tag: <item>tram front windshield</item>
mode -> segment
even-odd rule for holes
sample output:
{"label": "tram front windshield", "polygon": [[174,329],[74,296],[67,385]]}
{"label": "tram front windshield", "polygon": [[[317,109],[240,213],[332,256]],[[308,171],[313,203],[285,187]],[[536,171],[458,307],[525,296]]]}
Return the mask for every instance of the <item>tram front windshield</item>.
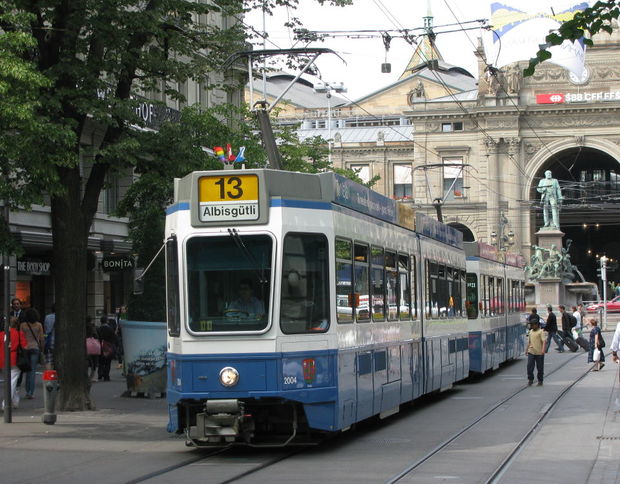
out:
{"label": "tram front windshield", "polygon": [[273,241],[268,235],[240,235],[232,233],[226,236],[206,237],[194,237],[187,241],[187,285],[189,328],[194,333],[254,331],[261,331],[268,326]]}

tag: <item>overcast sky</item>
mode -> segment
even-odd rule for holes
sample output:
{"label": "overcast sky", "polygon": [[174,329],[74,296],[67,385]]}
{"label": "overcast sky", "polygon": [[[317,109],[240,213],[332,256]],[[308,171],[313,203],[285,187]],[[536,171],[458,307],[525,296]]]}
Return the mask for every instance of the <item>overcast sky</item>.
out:
{"label": "overcast sky", "polygon": [[[283,26],[288,15],[298,16],[308,30],[348,30],[415,29],[423,26],[423,18],[428,13],[427,0],[354,0],[354,5],[343,8],[320,6],[315,0],[300,0],[301,7],[291,13],[282,7],[272,18],[267,15],[265,25],[270,37],[265,48],[280,48],[303,47],[293,42],[293,33]],[[388,85],[399,78],[416,48],[402,39],[394,38],[387,53],[387,62],[391,63],[391,74],[381,74],[381,64],[386,62],[386,52],[381,38],[364,39],[328,38],[325,42],[312,45],[330,48],[339,53],[346,63],[334,55],[322,54],[316,62],[323,80],[329,82],[342,82],[348,90],[347,97],[356,99]],[[465,22],[490,18],[490,0],[430,0],[434,26],[437,32],[444,30],[459,30],[459,21],[465,27],[475,27],[479,24]],[[473,31],[438,34],[436,42],[445,62],[465,68],[477,78],[477,61],[473,53],[479,37],[487,34],[476,27]],[[501,2],[525,11],[533,9],[548,10],[554,6],[558,12],[567,0],[505,0]],[[263,31],[263,16],[259,13],[246,16],[246,22],[259,31]],[[448,27],[440,27],[449,24],[458,24]],[[580,3],[575,0],[570,3]]]}

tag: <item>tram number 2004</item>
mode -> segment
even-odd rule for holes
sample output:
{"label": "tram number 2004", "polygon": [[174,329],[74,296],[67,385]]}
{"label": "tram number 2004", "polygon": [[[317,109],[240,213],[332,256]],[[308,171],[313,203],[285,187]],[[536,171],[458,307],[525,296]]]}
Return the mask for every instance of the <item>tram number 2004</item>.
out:
{"label": "tram number 2004", "polygon": [[297,382],[297,377],[295,376],[284,376],[284,385],[289,385],[298,383]]}

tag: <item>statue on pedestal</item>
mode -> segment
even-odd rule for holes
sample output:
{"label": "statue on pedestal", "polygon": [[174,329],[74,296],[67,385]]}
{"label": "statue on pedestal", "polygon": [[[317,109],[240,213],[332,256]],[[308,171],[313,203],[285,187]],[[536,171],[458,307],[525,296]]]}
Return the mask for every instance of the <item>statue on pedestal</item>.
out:
{"label": "statue on pedestal", "polygon": [[535,245],[532,246],[534,252],[531,257],[530,263],[525,269],[528,274],[529,279],[535,281],[541,279],[560,278],[564,280],[572,280],[574,276],[574,272],[575,266],[571,263],[570,258],[569,250],[572,240],[568,239],[566,248],[559,250],[554,243],[549,249]]}
{"label": "statue on pedestal", "polygon": [[541,201],[543,208],[544,228],[560,230],[559,217],[559,209],[563,201],[563,197],[561,191],[558,180],[552,177],[552,172],[548,169],[545,173],[545,178],[541,179],[536,190],[541,194]]}

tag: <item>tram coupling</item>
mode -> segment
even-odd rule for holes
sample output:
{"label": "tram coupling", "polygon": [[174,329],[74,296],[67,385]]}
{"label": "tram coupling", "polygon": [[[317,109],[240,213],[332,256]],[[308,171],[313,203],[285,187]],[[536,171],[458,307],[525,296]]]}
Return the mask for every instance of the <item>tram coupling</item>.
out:
{"label": "tram coupling", "polygon": [[198,445],[218,445],[232,443],[241,440],[246,442],[250,442],[254,435],[255,426],[251,415],[245,414],[243,401],[235,399],[222,399],[220,400],[207,400],[204,406],[204,412],[196,414],[197,434],[194,443]]}

